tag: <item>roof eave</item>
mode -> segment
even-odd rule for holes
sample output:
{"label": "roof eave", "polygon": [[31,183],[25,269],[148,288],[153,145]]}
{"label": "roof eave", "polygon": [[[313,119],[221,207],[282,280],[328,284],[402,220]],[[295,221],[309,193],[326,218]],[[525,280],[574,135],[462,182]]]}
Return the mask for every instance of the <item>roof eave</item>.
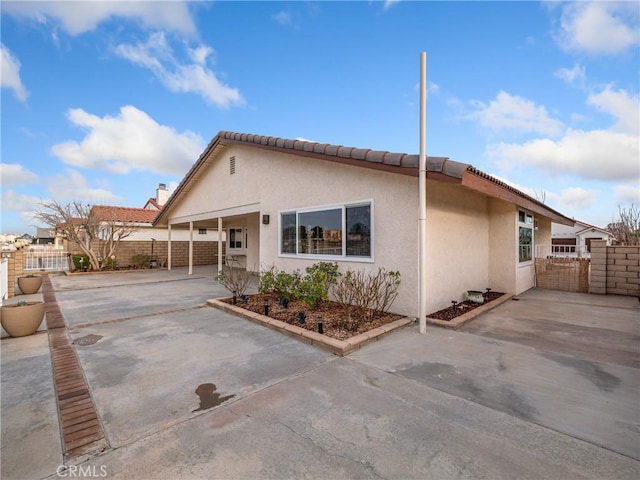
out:
{"label": "roof eave", "polygon": [[464,173],[461,183],[462,185],[489,196],[503,200],[514,204],[520,207],[548,218],[553,222],[569,226],[574,226],[575,221],[550,208],[541,202],[506,184],[498,180],[471,167]]}

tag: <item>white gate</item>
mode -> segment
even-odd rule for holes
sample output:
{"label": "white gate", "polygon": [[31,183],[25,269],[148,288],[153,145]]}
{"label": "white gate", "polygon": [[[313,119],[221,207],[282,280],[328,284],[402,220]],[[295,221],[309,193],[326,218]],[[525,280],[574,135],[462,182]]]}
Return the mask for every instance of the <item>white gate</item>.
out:
{"label": "white gate", "polygon": [[65,271],[69,269],[69,254],[66,252],[58,250],[33,250],[25,252],[25,262],[24,271]]}

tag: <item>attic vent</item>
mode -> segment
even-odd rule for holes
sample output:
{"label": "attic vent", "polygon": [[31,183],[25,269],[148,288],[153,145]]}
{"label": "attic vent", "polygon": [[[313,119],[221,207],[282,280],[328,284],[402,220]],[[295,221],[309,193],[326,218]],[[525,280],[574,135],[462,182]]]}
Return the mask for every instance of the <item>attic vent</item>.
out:
{"label": "attic vent", "polygon": [[236,166],[236,160],[235,156],[233,156],[229,158],[229,170],[230,174],[235,174]]}

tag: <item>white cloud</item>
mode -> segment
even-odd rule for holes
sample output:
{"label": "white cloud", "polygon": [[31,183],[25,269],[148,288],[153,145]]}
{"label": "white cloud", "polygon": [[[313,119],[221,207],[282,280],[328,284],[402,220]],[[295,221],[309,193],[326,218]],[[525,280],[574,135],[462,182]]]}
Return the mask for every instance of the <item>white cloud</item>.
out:
{"label": "white cloud", "polygon": [[390,9],[392,7],[398,3],[399,3],[400,0],[385,0],[384,3],[383,9],[386,10]]}
{"label": "white cloud", "polygon": [[17,192],[11,189],[3,189],[0,196],[0,200],[1,210],[5,212],[17,212],[20,216],[22,224],[32,224],[34,221],[34,214],[41,206],[42,199]]}
{"label": "white cloud", "polygon": [[558,142],[545,138],[532,140],[522,144],[513,144],[502,143],[488,147],[487,155],[507,168],[514,165],[532,165],[552,174],[572,173],[585,178],[601,180],[625,180],[638,177],[640,168],[638,162],[640,151],[637,137],[621,133],[602,130],[585,131],[569,130]]}
{"label": "white cloud", "polygon": [[122,44],[115,47],[115,54],[135,64],[149,69],[163,85],[173,92],[191,92],[199,94],[208,102],[223,108],[228,108],[234,104],[243,104],[244,100],[238,89],[229,87],[220,82],[215,73],[206,66],[206,58],[214,51],[209,47],[202,45],[188,52],[195,63],[191,64],[180,63],[175,57],[163,33],[155,33],[149,37],[147,42],[134,45]]}
{"label": "white cloud", "polygon": [[90,203],[97,202],[101,203],[110,202],[119,203],[123,202],[124,198],[102,188],[94,188],[90,187],[85,177],[77,171],[72,169],[67,169],[65,174],[56,175],[47,181],[47,189],[52,196],[57,201],[85,201]]}
{"label": "white cloud", "polygon": [[21,184],[33,183],[38,180],[38,176],[34,173],[24,168],[22,165],[18,164],[0,163],[0,178],[3,188],[10,186]]}
{"label": "white cloud", "polygon": [[292,15],[288,12],[285,11],[281,11],[276,14],[272,15],[272,18],[278,23],[282,25],[291,25],[293,22]]}
{"label": "white cloud", "polygon": [[192,35],[196,33],[196,28],[187,2],[179,1],[113,1],[85,0],[81,2],[53,1],[43,1],[3,2],[2,11],[15,16],[30,18],[42,24],[51,24],[58,25],[70,35],[75,36],[94,29],[102,22],[117,17],[141,22],[143,26],[175,31],[185,34]]}
{"label": "white cloud", "polygon": [[9,211],[26,212],[33,211],[38,208],[41,201],[40,198],[24,194],[18,193],[14,189],[2,190],[2,202],[1,209],[4,211]]}
{"label": "white cloud", "polygon": [[22,82],[20,75],[20,71],[21,65],[18,59],[14,57],[7,47],[3,44],[0,44],[0,84],[2,88],[9,88],[13,90],[14,94],[18,100],[25,102],[29,94]]}
{"label": "white cloud", "polygon": [[640,136],[640,98],[638,95],[632,96],[626,91],[622,89],[614,92],[609,85],[606,89],[599,93],[589,95],[586,102],[599,110],[609,114],[617,118],[617,122],[612,128],[612,130],[630,134],[636,136]]}
{"label": "white cloud", "polygon": [[590,54],[617,54],[640,43],[638,9],[636,2],[609,2],[598,1],[594,2],[569,2],[563,5],[559,32],[558,30],[556,37],[559,44],[563,49],[584,52]]}
{"label": "white cloud", "polygon": [[536,105],[534,102],[500,90],[495,99],[486,104],[479,101],[471,101],[475,111],[468,115],[467,118],[478,121],[480,125],[495,132],[509,130],[527,133],[525,132],[537,133],[545,135],[557,135],[561,133],[564,125],[560,121],[550,118],[545,107]]}
{"label": "white cloud", "polygon": [[640,205],[640,186],[619,185],[614,187],[614,190],[616,194],[616,199],[619,204],[631,204]]}
{"label": "white cloud", "polygon": [[204,146],[204,140],[198,135],[189,131],[178,133],[173,128],[159,124],[144,112],[132,106],[121,107],[118,116],[97,117],[81,109],[71,109],[68,113],[69,120],[75,125],[89,131],[81,142],[69,141],[54,145],[50,152],[67,164],[85,168],[96,168],[122,174],[135,170],[182,176],[198,157]]}
{"label": "white cloud", "polygon": [[591,190],[580,187],[572,187],[563,189],[559,194],[544,188],[536,189],[516,183],[498,175],[490,174],[495,178],[544,203],[558,209],[565,210],[582,210],[586,209],[592,205],[598,192],[595,190]]}
{"label": "white cloud", "polygon": [[560,206],[564,209],[573,211],[580,210],[584,210],[590,207],[593,203],[598,191],[585,189],[581,187],[571,187],[563,190],[558,194],[551,192],[547,192],[547,199],[551,202]]}
{"label": "white cloud", "polygon": [[583,87],[586,79],[586,67],[576,64],[570,69],[566,68],[562,68],[553,73],[554,75],[569,84],[573,84]]}
{"label": "white cloud", "polygon": [[189,55],[192,60],[197,64],[206,65],[207,58],[215,52],[211,47],[205,45],[201,45],[193,49],[189,49]]}

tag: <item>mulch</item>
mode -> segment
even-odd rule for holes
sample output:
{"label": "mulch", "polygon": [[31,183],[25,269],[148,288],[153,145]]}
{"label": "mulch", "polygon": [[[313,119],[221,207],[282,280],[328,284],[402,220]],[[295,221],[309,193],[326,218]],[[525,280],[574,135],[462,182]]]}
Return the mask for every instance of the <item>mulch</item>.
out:
{"label": "mulch", "polygon": [[[449,307],[427,315],[427,318],[437,319],[444,321],[450,321],[470,311],[483,305],[478,303],[465,300]],[[483,292],[484,304],[488,303],[497,299],[504,295],[504,293],[491,291],[491,292]]]}
{"label": "mulch", "polygon": [[[373,319],[358,321],[353,313],[350,320],[348,313],[342,305],[336,302],[327,302],[314,309],[300,300],[290,300],[286,307],[280,304],[280,299],[277,295],[269,294],[254,294],[246,296],[246,303],[239,298],[235,306],[260,314],[265,315],[265,300],[268,300],[268,317],[276,319],[312,331],[318,332],[318,321],[322,321],[324,336],[340,340],[346,340],[357,335],[405,317],[399,314],[375,312]],[[232,305],[232,298],[220,300]]]}

